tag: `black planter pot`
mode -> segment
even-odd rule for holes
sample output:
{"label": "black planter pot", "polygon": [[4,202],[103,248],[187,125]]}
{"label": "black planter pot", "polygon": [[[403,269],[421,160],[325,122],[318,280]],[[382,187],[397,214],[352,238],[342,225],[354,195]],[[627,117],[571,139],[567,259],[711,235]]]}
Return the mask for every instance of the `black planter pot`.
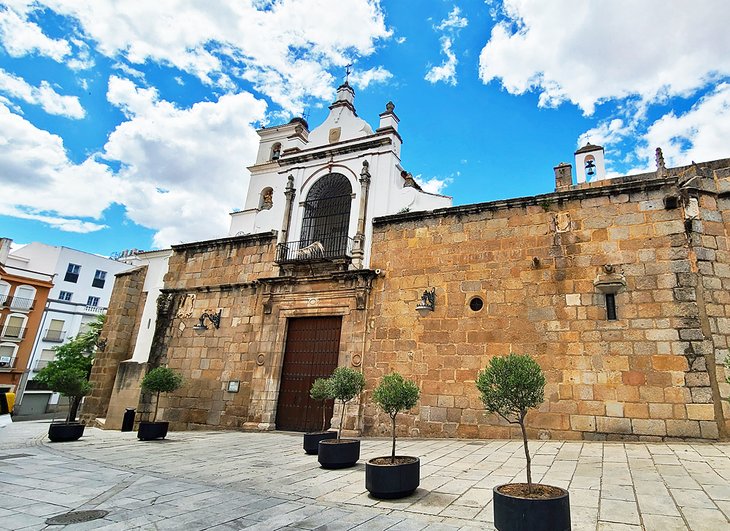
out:
{"label": "black planter pot", "polygon": [[391,457],[375,458],[366,462],[366,488],[372,496],[382,499],[393,499],[405,497],[413,493],[420,483],[420,460],[416,457],[400,456],[401,459],[408,457],[412,462],[397,464],[375,464],[374,460],[389,459]]}
{"label": "black planter pot", "polygon": [[517,531],[521,530],[542,531],[571,531],[569,495],[567,490],[561,488],[562,494],[556,498],[544,499],[521,498],[501,493],[499,490],[502,485],[493,488],[494,524],[497,531]]}
{"label": "black planter pot", "polygon": [[303,448],[307,454],[317,454],[318,452],[319,442],[323,440],[333,439],[337,437],[337,432],[331,431],[324,432],[305,433],[303,441]]}
{"label": "black planter pot", "polygon": [[51,423],[49,427],[48,436],[52,442],[63,442],[76,441],[83,436],[85,425],[78,422],[74,422],[68,423],[64,422],[62,423]]}
{"label": "black planter pot", "polygon": [[137,436],[140,441],[153,440],[161,438],[164,439],[167,435],[169,423],[167,422],[140,422]]}
{"label": "black planter pot", "polygon": [[334,469],[350,467],[355,465],[359,458],[360,452],[360,440],[346,439],[327,439],[319,442],[318,453],[318,461],[323,468],[330,469]]}

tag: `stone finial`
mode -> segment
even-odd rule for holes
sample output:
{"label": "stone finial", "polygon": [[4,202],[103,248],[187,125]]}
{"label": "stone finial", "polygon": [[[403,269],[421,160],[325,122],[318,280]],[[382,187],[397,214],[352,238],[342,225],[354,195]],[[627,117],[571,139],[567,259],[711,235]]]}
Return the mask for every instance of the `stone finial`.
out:
{"label": "stone finial", "polygon": [[657,170],[656,170],[659,175],[666,175],[666,167],[661,147],[657,147],[655,157]]}
{"label": "stone finial", "polygon": [[371,176],[369,172],[369,163],[367,160],[363,160],[362,167],[362,169],[360,173],[360,181],[369,181]]}
{"label": "stone finial", "polygon": [[389,101],[386,105],[386,112],[391,113],[394,111],[395,106],[392,101]]}

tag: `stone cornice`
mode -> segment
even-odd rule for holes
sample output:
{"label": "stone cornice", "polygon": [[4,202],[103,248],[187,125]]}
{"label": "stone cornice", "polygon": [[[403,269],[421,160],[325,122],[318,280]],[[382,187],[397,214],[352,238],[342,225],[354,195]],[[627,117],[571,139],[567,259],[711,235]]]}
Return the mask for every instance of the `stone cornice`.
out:
{"label": "stone cornice", "polygon": [[602,181],[599,187],[595,184],[582,188],[572,187],[568,189],[550,193],[510,199],[452,207],[437,209],[431,211],[411,212],[380,217],[373,219],[373,226],[392,224],[402,222],[445,217],[450,216],[461,216],[490,211],[541,205],[548,203],[560,203],[623,193],[658,189],[663,187],[677,185],[677,177],[673,176],[662,178],[647,178],[655,174],[651,173]]}
{"label": "stone cornice", "polygon": [[243,245],[245,246],[264,243],[268,243],[272,240],[276,240],[277,234],[276,230],[268,232],[239,236],[227,237],[223,238],[187,243],[172,246],[173,251],[177,252],[190,251],[201,251],[222,246],[237,245]]}
{"label": "stone cornice", "polygon": [[336,156],[375,148],[392,143],[392,139],[385,135],[379,133],[358,139],[348,140],[289,155],[282,156],[279,160],[279,165],[283,167],[295,164],[314,160],[325,159]]}

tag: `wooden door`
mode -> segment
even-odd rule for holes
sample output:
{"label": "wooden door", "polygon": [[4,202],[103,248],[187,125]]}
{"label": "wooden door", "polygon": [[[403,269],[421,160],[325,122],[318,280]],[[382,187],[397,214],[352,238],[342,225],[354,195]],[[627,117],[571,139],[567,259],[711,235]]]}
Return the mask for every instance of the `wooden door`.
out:
{"label": "wooden door", "polygon": [[[336,367],[338,362],[341,325],[341,317],[337,317],[314,317],[289,319],[288,328],[277,410],[276,424],[278,429],[283,430],[312,432],[321,430],[322,425],[322,403],[311,399],[308,393],[315,378],[329,377]],[[333,402],[328,400],[325,404],[325,413],[328,424],[333,412]]]}

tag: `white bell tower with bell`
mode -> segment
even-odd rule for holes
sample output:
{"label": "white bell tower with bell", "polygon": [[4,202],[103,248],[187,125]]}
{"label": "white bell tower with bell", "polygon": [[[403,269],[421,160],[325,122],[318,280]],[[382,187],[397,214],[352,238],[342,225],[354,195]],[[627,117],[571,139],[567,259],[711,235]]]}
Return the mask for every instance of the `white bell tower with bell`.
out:
{"label": "white bell tower with bell", "polygon": [[604,147],[588,143],[575,152],[575,162],[577,181],[578,184],[606,179]]}

